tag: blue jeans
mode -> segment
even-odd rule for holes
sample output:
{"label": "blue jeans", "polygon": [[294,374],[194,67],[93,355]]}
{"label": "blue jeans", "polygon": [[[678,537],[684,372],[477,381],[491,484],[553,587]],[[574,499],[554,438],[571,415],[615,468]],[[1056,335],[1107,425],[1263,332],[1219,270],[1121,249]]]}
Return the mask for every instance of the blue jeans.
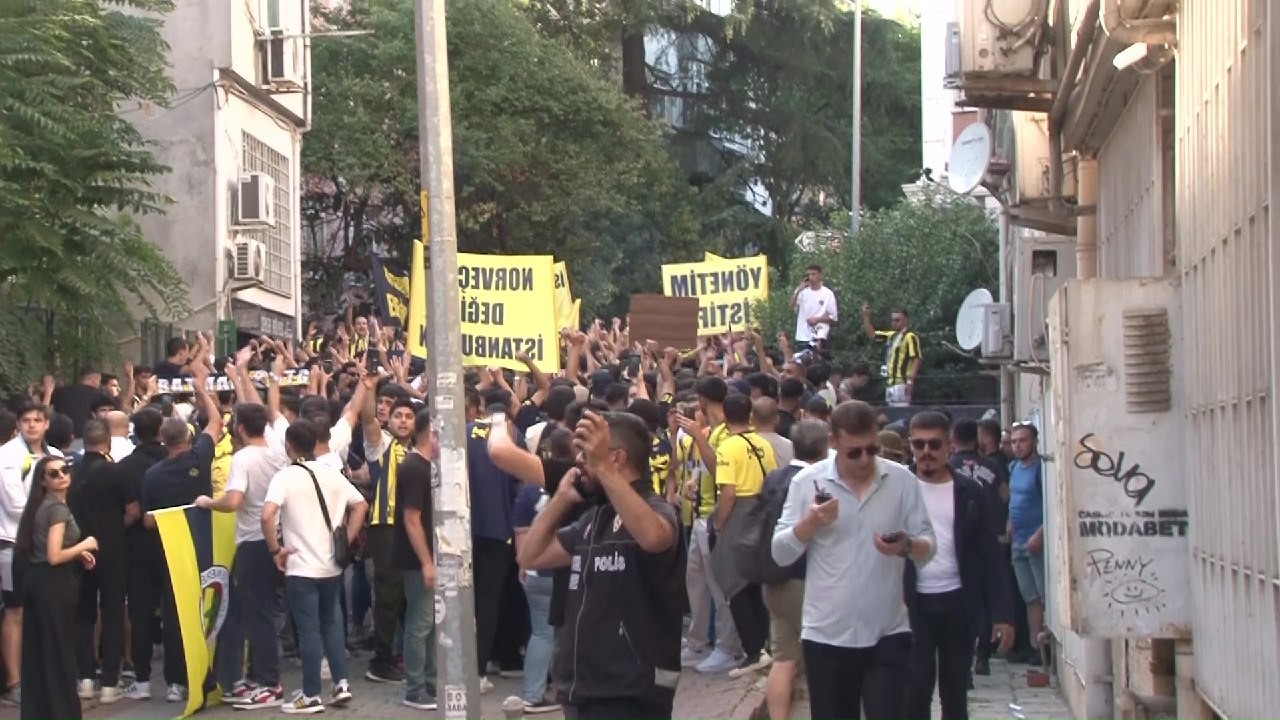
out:
{"label": "blue jeans", "polygon": [[[279,573],[264,541],[245,541],[238,546],[234,558],[228,612],[218,636],[214,665],[218,682],[226,692],[242,677],[260,685],[274,686],[279,684],[279,644],[275,620],[276,592]],[[248,672],[245,674],[245,642],[247,638],[249,655]]]}
{"label": "blue jeans", "polygon": [[525,581],[525,591],[529,607],[531,634],[527,643],[524,661],[522,698],[525,702],[540,703],[544,701],[548,674],[550,667],[554,645],[554,631],[549,622],[549,616],[553,581],[549,575],[545,577],[528,574]]}
{"label": "blue jeans", "polygon": [[321,657],[328,658],[333,681],[349,680],[344,643],[344,636],[338,598],[343,589],[342,576],[321,579],[292,576],[285,577],[285,594],[294,623],[303,670],[303,694],[308,697],[319,697],[321,692]]}
{"label": "blue jeans", "polygon": [[425,585],[421,571],[403,571],[403,584],[406,601],[406,609],[402,630],[404,667],[407,697],[415,694],[428,693],[434,697],[436,693],[436,642],[434,616],[435,610],[435,600],[434,589]]}

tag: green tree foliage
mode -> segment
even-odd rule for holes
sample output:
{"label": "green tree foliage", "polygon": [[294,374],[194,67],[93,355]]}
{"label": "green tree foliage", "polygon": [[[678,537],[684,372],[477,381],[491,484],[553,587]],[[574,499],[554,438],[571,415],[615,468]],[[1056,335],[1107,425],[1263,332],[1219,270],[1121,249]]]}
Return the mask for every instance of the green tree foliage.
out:
{"label": "green tree foliage", "polygon": [[[448,27],[459,248],[465,251],[520,254],[549,253],[568,261],[575,293],[584,299],[584,314],[619,294],[658,284],[658,261],[670,258],[694,258],[701,250],[692,194],[665,153],[659,126],[646,120],[633,104],[564,46],[540,35],[527,17],[506,0],[454,0],[449,4]],[[404,258],[410,239],[419,235],[417,125],[412,0],[364,0],[323,18],[335,29],[372,29],[374,37],[324,41],[313,44],[315,126],[304,145],[304,170],[310,177],[306,200],[313,220],[337,238],[349,270],[363,270],[366,252],[381,246]],[[623,263],[643,255],[644,264]]]}
{"label": "green tree foliage", "polygon": [[[990,216],[971,200],[938,191],[883,209],[866,213],[855,242],[845,241],[837,248],[799,254],[791,264],[798,269],[815,262],[824,268],[825,283],[837,294],[841,319],[833,335],[833,350],[840,365],[864,361],[876,374],[884,360],[884,346],[869,342],[861,327],[861,306],[870,303],[876,328],[887,329],[890,310],[898,306],[908,311],[912,327],[921,339],[924,355],[922,373],[937,376],[977,372],[978,364],[955,346],[955,318],[965,296],[976,287],[998,288],[998,229]],[[792,337],[796,318],[788,303],[800,278],[774,278],[769,299],[756,310],[767,339],[783,332]],[[929,389],[934,402],[969,391],[956,383],[933,384]]]}
{"label": "green tree foliage", "polygon": [[[740,32],[726,35],[708,64],[708,91],[703,107],[703,127],[710,132],[743,139],[759,155],[744,159],[752,176],[760,179],[773,203],[773,214],[778,219],[803,225],[824,218],[831,202],[848,209],[850,192],[853,13],[840,13],[834,22],[800,2],[759,3]],[[903,197],[899,186],[918,177],[920,151],[919,32],[869,11],[864,16],[863,141],[863,205],[872,209],[890,206]]]}
{"label": "green tree foliage", "polygon": [[133,0],[111,3],[88,0],[0,0],[0,201],[0,386],[10,388],[42,373],[55,353],[66,375],[77,362],[114,356],[114,337],[139,306],[152,314],[178,315],[186,304],[185,290],[173,268],[143,234],[131,215],[160,211],[166,200],[149,189],[150,180],[164,171],[142,138],[117,108],[130,100],[163,105],[173,89],[166,76],[166,47],[159,33],[159,15],[170,8],[169,0]]}

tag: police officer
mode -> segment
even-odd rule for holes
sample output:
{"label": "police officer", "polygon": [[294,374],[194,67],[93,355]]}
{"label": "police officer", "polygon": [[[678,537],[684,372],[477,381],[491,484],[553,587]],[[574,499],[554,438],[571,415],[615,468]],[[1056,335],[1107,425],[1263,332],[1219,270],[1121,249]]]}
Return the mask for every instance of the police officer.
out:
{"label": "police officer", "polygon": [[[687,595],[684,588],[685,564],[678,511],[653,491],[649,473],[649,433],[643,421],[631,414],[586,412],[574,431],[582,469],[575,468],[561,482],[550,502],[534,521],[519,551],[519,564],[528,571],[568,567],[570,572],[566,618],[553,676],[568,679],[558,694],[567,720],[582,718],[671,718],[676,685],[680,672],[680,639]],[[574,523],[560,529],[562,518],[581,503],[595,504]]]}

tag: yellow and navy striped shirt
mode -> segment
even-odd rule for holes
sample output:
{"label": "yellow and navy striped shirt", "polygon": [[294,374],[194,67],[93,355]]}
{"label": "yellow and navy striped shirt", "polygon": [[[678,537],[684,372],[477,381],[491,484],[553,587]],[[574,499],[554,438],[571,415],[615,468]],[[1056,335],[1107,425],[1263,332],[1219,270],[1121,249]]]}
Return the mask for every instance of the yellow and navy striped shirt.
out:
{"label": "yellow and navy striped shirt", "polygon": [[232,412],[223,412],[223,434],[215,445],[211,468],[212,497],[217,498],[224,493],[229,476],[230,467],[234,449],[232,435]]}
{"label": "yellow and navy striped shirt", "polygon": [[403,461],[407,454],[406,446],[392,439],[378,461],[369,464],[372,495],[370,502],[369,522],[370,526],[386,525],[391,526],[395,521],[396,482],[399,464]]}
{"label": "yellow and navy striped shirt", "polygon": [[885,370],[886,381],[889,386],[905,384],[909,378],[909,372],[912,361],[922,356],[918,337],[912,330],[893,331],[876,330],[877,341],[887,343]]}

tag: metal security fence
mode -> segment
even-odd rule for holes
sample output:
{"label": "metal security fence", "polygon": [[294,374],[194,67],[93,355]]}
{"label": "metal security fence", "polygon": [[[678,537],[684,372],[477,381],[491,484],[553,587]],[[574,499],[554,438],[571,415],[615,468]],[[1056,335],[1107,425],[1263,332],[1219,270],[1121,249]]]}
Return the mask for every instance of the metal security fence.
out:
{"label": "metal security fence", "polygon": [[1198,692],[1221,714],[1228,717],[1270,717],[1280,708],[1280,683],[1276,682],[1280,658],[1280,469],[1277,465],[1277,344],[1280,340],[1277,287],[1280,282],[1280,259],[1272,216],[1278,201],[1280,98],[1275,89],[1280,58],[1280,9],[1273,0],[1184,0],[1181,7],[1176,109],[1178,265],[1184,288],[1183,304],[1187,376],[1185,385],[1188,411],[1187,468],[1190,483],[1194,635]]}

